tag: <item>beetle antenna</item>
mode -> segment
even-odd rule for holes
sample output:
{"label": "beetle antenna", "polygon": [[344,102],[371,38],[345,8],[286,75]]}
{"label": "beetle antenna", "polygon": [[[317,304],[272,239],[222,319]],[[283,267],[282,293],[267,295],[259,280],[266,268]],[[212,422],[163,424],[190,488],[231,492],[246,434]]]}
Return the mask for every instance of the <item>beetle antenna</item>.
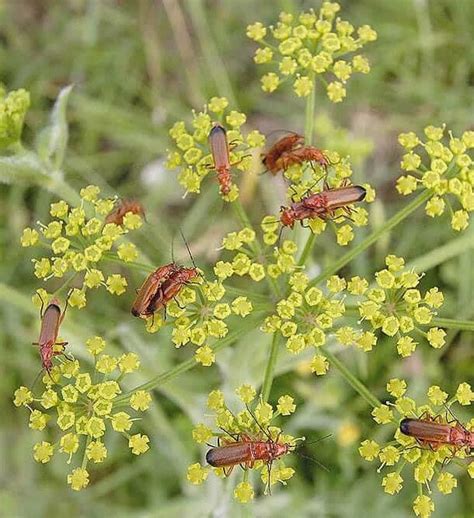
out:
{"label": "beetle antenna", "polygon": [[295,451],[294,453],[303,458],[311,461],[329,473],[331,471],[326,466],[314,458]]}
{"label": "beetle antenna", "polygon": [[174,233],[171,239],[171,259],[173,264],[175,264],[174,251]]}
{"label": "beetle antenna", "polygon": [[179,230],[184,243],[187,249],[189,256],[194,267],[195,268],[197,269],[197,267],[192,254],[189,247],[181,228]]}

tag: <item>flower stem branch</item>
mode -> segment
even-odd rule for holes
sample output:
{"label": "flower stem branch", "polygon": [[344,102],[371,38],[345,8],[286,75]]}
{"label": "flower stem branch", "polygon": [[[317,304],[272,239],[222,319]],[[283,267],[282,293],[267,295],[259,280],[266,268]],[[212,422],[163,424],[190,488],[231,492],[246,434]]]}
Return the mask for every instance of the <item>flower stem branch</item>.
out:
{"label": "flower stem branch", "polygon": [[266,402],[269,398],[274,376],[274,372],[279,350],[279,337],[278,332],[274,332],[272,340],[270,350],[266,367],[265,372],[264,379],[261,391],[262,400]]}
{"label": "flower stem branch", "polygon": [[474,321],[469,321],[459,320],[444,318],[433,318],[431,322],[434,326],[450,329],[460,330],[467,331],[474,331]]}
{"label": "flower stem branch", "polygon": [[378,399],[357,377],[353,375],[347,367],[331,352],[326,348],[320,347],[328,359],[331,364],[336,368],[345,379],[359,394],[369,404],[374,408],[380,406],[382,403]]}
{"label": "flower stem branch", "polygon": [[[150,391],[170,381],[176,377],[199,365],[193,357],[183,362],[169,370],[156,376],[150,380],[138,386],[114,400],[114,406],[118,404],[127,404],[131,395],[138,390]],[[249,319],[245,326],[241,326],[235,331],[230,333],[225,337],[219,340],[212,350],[216,352],[230,345],[255,328],[255,327],[261,319],[253,318],[254,319]]]}

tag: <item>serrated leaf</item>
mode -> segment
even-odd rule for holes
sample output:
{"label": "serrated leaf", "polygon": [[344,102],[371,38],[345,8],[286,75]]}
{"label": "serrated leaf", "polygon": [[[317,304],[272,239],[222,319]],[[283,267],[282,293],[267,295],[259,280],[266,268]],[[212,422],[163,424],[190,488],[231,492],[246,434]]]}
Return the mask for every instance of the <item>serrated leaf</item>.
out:
{"label": "serrated leaf", "polygon": [[65,154],[69,136],[68,125],[66,115],[67,104],[73,85],[69,85],[61,90],[56,100],[50,115],[50,122],[41,132],[38,138],[37,145],[38,154],[43,161],[50,162],[53,168],[57,170],[61,168]]}

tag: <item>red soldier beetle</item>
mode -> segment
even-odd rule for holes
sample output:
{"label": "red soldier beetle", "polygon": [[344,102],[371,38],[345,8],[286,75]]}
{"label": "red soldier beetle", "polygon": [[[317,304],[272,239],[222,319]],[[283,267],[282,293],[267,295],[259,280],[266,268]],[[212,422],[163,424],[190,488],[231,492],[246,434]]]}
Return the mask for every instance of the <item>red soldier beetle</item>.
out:
{"label": "red soldier beetle", "polygon": [[303,146],[282,153],[275,162],[275,170],[282,170],[286,171],[290,166],[297,164],[301,164],[304,162],[318,163],[325,171],[331,163],[322,150],[312,146]]}
{"label": "red soldier beetle", "polygon": [[[253,438],[249,435],[244,433],[232,433],[222,429],[230,438],[222,441],[225,444],[221,445],[221,438],[218,438],[218,446],[208,445],[212,448],[206,453],[206,462],[210,465],[217,468],[222,468],[225,476],[229,476],[235,466],[239,465],[244,469],[253,468],[256,461],[262,461],[266,464],[268,476],[266,489],[271,495],[271,469],[274,461],[289,453],[297,452],[300,447],[295,444],[285,443],[280,443],[279,440],[282,433],[281,430],[274,440],[268,429],[266,430],[258,421],[248,406],[246,405],[247,410],[262,433],[266,440],[261,437],[257,437]],[[327,468],[315,459],[299,454],[303,457],[311,460],[327,471]],[[330,436],[329,435],[311,442],[318,442]]]}
{"label": "red soldier beetle", "polygon": [[315,193],[305,197],[300,202],[295,202],[288,207],[281,206],[280,217],[280,221],[283,226],[287,226],[293,228],[295,222],[310,219],[320,218],[324,220],[334,216],[337,209],[342,208],[350,215],[351,209],[347,206],[365,199],[366,191],[364,187],[356,185],[348,185],[337,188],[325,188],[321,193]]}
{"label": "red soldier beetle", "polygon": [[[41,326],[38,342],[33,342],[33,345],[38,345],[39,347],[42,366],[49,374],[52,368],[52,361],[53,357],[63,353],[64,349],[68,342],[57,342],[59,330],[61,324],[64,319],[67,307],[67,301],[63,312],[61,310],[59,300],[53,297],[44,310],[44,302],[39,293],[37,293],[40,298],[42,305],[40,310]],[[55,345],[62,346],[62,351],[57,351],[53,350]]]}
{"label": "red soldier beetle", "polygon": [[139,317],[148,316],[152,314],[148,309],[152,300],[153,300],[161,286],[173,275],[182,268],[173,261],[173,262],[158,268],[149,275],[139,289],[131,310],[132,315]]}
{"label": "red soldier beetle", "polygon": [[196,277],[201,275],[197,268],[188,245],[181,231],[180,232],[193,264],[193,268],[189,268],[178,265],[172,257],[172,262],[164,266],[158,268],[148,276],[137,293],[135,301],[132,307],[131,312],[134,316],[144,318],[151,316],[157,311],[162,308],[166,309],[166,305],[177,296],[183,287]]}
{"label": "red soldier beetle", "polygon": [[263,156],[262,162],[266,168],[272,175],[276,175],[282,167],[277,162],[281,158],[282,154],[293,150],[298,147],[304,145],[304,137],[296,133],[292,133],[284,137],[283,137],[273,144],[267,152]]}
{"label": "red soldier beetle", "polygon": [[[421,447],[428,447],[434,451],[438,449],[442,446],[450,446],[457,450],[464,448],[471,450],[474,446],[474,432],[467,430],[455,417],[453,421],[444,422],[441,415],[433,417],[427,413],[418,418],[404,418],[400,423],[399,428],[401,433],[414,438]],[[447,409],[451,414],[451,410]]]}
{"label": "red soldier beetle", "polygon": [[209,166],[217,171],[217,180],[220,186],[220,193],[223,195],[228,195],[232,187],[231,167],[237,165],[240,161],[233,164],[230,163],[230,146],[228,142],[226,130],[223,125],[218,122],[214,122],[208,138],[211,153],[213,161],[213,165]]}
{"label": "red soldier beetle", "polygon": [[139,215],[145,219],[145,212],[143,207],[141,203],[135,200],[128,199],[119,200],[119,201],[115,208],[105,217],[105,224],[112,223],[119,225],[123,225],[123,220],[126,214],[130,212]]}

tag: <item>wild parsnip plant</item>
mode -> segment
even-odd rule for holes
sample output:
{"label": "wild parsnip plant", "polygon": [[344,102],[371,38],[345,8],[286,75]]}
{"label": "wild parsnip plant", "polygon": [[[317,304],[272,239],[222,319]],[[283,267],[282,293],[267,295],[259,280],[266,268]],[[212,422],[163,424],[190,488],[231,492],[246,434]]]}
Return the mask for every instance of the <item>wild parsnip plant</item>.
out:
{"label": "wild parsnip plant", "polygon": [[[250,178],[263,184],[273,180],[261,164],[261,155],[269,145],[263,129],[225,97],[212,96],[200,111],[172,124],[166,160],[167,174],[175,176],[192,208],[210,191],[219,192],[208,136],[215,121],[226,127],[233,189],[222,197],[223,210],[232,215],[233,229],[215,243],[218,253],[209,264],[199,264],[199,275],[167,300],[165,290],[173,279],[159,280],[155,294],[167,309],[144,319],[145,341],[153,348],[155,336],[162,335],[171,349],[195,347],[193,355],[164,372],[151,372],[135,352],[103,353],[109,337],[94,335],[73,346],[78,358],[58,349],[53,370],[43,373],[36,384],[18,387],[13,398],[35,436],[32,457],[42,465],[61,455],[69,466],[66,481],[76,491],[93,486],[98,463],[107,462],[109,443],[117,449],[113,432],[120,434],[132,457],[162,446],[144,433],[145,411],[153,408],[153,391],[190,369],[218,365],[221,352],[251,333],[259,335],[254,348],[268,347],[267,360],[257,382],[239,378],[234,394],[218,385],[212,369],[202,369],[200,375],[216,386],[206,395],[208,408],[188,431],[199,447],[199,455],[189,467],[185,476],[192,485],[208,484],[211,473],[223,478],[234,468],[230,484],[219,486],[245,505],[273,487],[290,485],[299,474],[293,450],[298,449],[300,430],[286,431],[285,416],[298,416],[298,395],[275,390],[279,359],[285,354],[298,357],[298,368],[313,372],[321,386],[328,371],[345,379],[362,405],[370,405],[374,422],[358,452],[367,461],[381,460],[380,470],[391,469],[382,479],[383,491],[396,496],[410,477],[417,483],[418,494],[412,498],[414,514],[426,518],[436,509],[429,483],[434,478],[440,495],[453,493],[460,477],[474,474],[468,447],[431,449],[400,433],[398,424],[405,418],[423,419],[442,415],[441,422],[452,427],[451,408],[471,406],[474,396],[467,379],[454,380],[459,387],[452,399],[436,384],[426,392],[431,405],[420,405],[406,395],[407,381],[393,377],[386,386],[393,401],[381,401],[378,395],[386,377],[366,384],[338,353],[349,346],[361,364],[380,361],[405,366],[420,345],[424,354],[438,354],[451,339],[449,329],[474,330],[473,322],[439,317],[438,312],[454,306],[420,269],[404,259],[398,250],[387,250],[384,268],[373,273],[350,275],[344,270],[356,263],[365,251],[382,240],[389,231],[410,232],[410,216],[423,205],[430,219],[449,211],[453,230],[467,233],[470,214],[474,209],[474,132],[469,130],[456,136],[443,125],[425,127],[426,141],[413,132],[401,133],[398,140],[405,150],[395,190],[405,196],[421,191],[384,222],[373,225],[370,205],[377,197],[364,171],[354,171],[358,163],[335,149],[322,149],[329,166],[304,160],[281,171],[286,207],[303,206],[308,197],[351,185],[355,175],[366,196],[348,212],[341,207],[330,212],[310,213],[292,228],[283,228],[280,213],[255,215],[241,200],[240,186]],[[0,94],[0,146],[9,165],[1,174],[6,182],[21,180],[51,191],[57,199],[50,205],[49,218],[25,227],[19,241],[24,249],[31,247],[33,271],[39,283],[32,296],[34,308],[69,293],[66,321],[91,310],[89,303],[102,288],[117,318],[103,326],[113,328],[124,318],[119,308],[132,305],[138,274],[142,281],[158,267],[140,249],[140,239],[152,224],[138,214],[127,213],[121,225],[105,222],[120,195],[102,195],[98,185],[84,185],[77,193],[62,172],[68,137],[66,108],[72,87],[66,87],[59,95],[38,149],[29,151],[21,142],[22,126],[31,99],[25,89]],[[348,82],[353,73],[369,74],[370,64],[360,50],[378,37],[369,24],[357,28],[339,17],[340,4],[324,1],[319,10],[280,14],[272,26],[257,22],[248,25],[246,35],[257,44],[253,61],[266,68],[260,86],[267,95],[281,88],[281,95],[305,99],[301,114],[305,146],[313,145],[317,107],[326,102],[341,103],[351,94]],[[221,468],[205,464],[206,448],[225,448],[237,443],[247,445],[250,457],[233,458]],[[327,265],[313,268],[317,248],[330,241],[338,256]],[[254,458],[253,443],[287,447],[286,454]],[[390,436],[377,431],[378,426],[391,427]],[[473,418],[465,420],[466,431],[474,429]],[[114,461],[127,462],[125,452]]]}

